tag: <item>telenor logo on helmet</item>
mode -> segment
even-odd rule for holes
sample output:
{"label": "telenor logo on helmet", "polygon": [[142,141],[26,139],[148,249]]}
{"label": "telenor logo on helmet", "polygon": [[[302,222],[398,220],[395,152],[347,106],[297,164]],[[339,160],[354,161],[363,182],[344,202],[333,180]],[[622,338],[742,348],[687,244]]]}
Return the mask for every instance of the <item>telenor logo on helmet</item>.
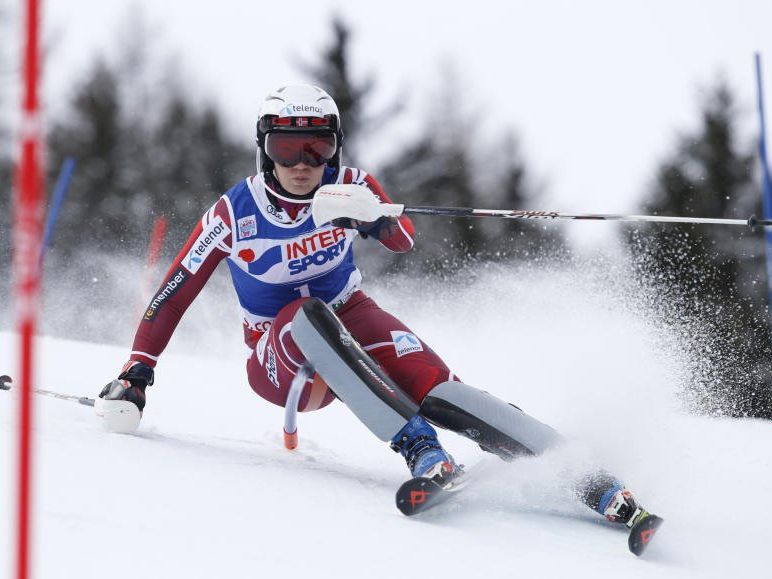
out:
{"label": "telenor logo on helmet", "polygon": [[309,113],[315,114],[323,117],[323,111],[321,107],[313,105],[308,105],[302,104],[298,105],[294,104],[289,104],[279,111],[278,115],[279,117],[300,116],[305,116]]}

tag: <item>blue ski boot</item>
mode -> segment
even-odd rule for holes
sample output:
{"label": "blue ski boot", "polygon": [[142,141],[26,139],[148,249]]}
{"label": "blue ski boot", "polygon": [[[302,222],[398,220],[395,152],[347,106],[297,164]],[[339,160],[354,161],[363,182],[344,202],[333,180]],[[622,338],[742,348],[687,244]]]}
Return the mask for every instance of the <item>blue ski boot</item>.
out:
{"label": "blue ski boot", "polygon": [[586,504],[612,522],[623,524],[630,528],[650,514],[638,504],[631,491],[625,487],[619,480],[605,472],[601,471],[585,479],[583,487],[580,491],[581,498]]}
{"label": "blue ski boot", "polygon": [[578,490],[584,502],[612,522],[623,525],[629,529],[628,546],[631,552],[637,556],[641,556],[663,522],[662,518],[649,512],[641,506],[634,497],[631,491],[624,486],[619,480],[605,472],[601,471],[586,478]]}
{"label": "blue ski boot", "polygon": [[437,438],[437,434],[433,427],[422,417],[416,414],[391,441],[391,448],[404,457],[413,477],[423,477],[443,480],[455,476],[460,470],[451,457],[442,447]]}
{"label": "blue ski boot", "polygon": [[630,529],[636,524],[649,515],[648,511],[639,506],[631,491],[618,485],[609,489],[602,495],[599,506],[598,511],[606,517],[609,521],[617,523],[623,523]]}

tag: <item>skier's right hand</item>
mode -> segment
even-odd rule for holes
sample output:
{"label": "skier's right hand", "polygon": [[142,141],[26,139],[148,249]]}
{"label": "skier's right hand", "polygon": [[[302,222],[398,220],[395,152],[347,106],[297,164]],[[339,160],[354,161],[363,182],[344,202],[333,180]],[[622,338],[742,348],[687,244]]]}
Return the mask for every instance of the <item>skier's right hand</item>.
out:
{"label": "skier's right hand", "polygon": [[146,398],[145,391],[146,387],[153,384],[154,378],[154,372],[152,368],[142,362],[134,361],[130,361],[124,368],[118,378],[107,384],[102,390],[98,397],[108,400],[126,400],[135,404],[141,412],[145,408]]}
{"label": "skier's right hand", "polygon": [[397,217],[382,216],[374,221],[366,222],[348,218],[338,218],[331,221],[333,226],[358,230],[363,238],[370,236],[381,241],[393,235],[399,228]]}

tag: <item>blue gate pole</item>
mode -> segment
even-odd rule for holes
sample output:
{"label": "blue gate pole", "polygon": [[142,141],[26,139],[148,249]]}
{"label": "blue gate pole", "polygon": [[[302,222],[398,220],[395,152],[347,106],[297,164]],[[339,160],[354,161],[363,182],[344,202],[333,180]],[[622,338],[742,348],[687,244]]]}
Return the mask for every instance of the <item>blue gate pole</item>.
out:
{"label": "blue gate pole", "polygon": [[69,187],[70,182],[75,166],[75,160],[71,157],[67,157],[62,165],[52,198],[52,205],[49,211],[45,225],[43,241],[41,245],[38,265],[41,270],[42,268],[45,254],[50,244],[58,214]]}
{"label": "blue gate pole", "polygon": [[[757,86],[758,108],[760,125],[759,140],[759,161],[761,170],[762,188],[763,214],[765,219],[769,219],[772,215],[772,181],[767,160],[765,119],[761,63],[761,55],[757,52],[755,56],[756,80]],[[765,240],[766,262],[768,289],[768,301],[771,317],[772,315],[772,230],[765,228]]]}

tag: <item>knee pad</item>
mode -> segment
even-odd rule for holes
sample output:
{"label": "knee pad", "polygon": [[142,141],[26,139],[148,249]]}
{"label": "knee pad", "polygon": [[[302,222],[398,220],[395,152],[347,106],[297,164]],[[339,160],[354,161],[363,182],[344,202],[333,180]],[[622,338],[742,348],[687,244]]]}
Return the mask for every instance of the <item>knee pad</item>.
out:
{"label": "knee pad", "polygon": [[520,409],[499,399],[488,393],[459,382],[448,381],[437,385],[430,391],[421,403],[420,411],[423,416],[436,425],[456,432],[476,442],[485,450],[493,453],[505,459],[511,459],[518,456],[539,454],[561,443],[562,438],[555,430],[526,414]]}

